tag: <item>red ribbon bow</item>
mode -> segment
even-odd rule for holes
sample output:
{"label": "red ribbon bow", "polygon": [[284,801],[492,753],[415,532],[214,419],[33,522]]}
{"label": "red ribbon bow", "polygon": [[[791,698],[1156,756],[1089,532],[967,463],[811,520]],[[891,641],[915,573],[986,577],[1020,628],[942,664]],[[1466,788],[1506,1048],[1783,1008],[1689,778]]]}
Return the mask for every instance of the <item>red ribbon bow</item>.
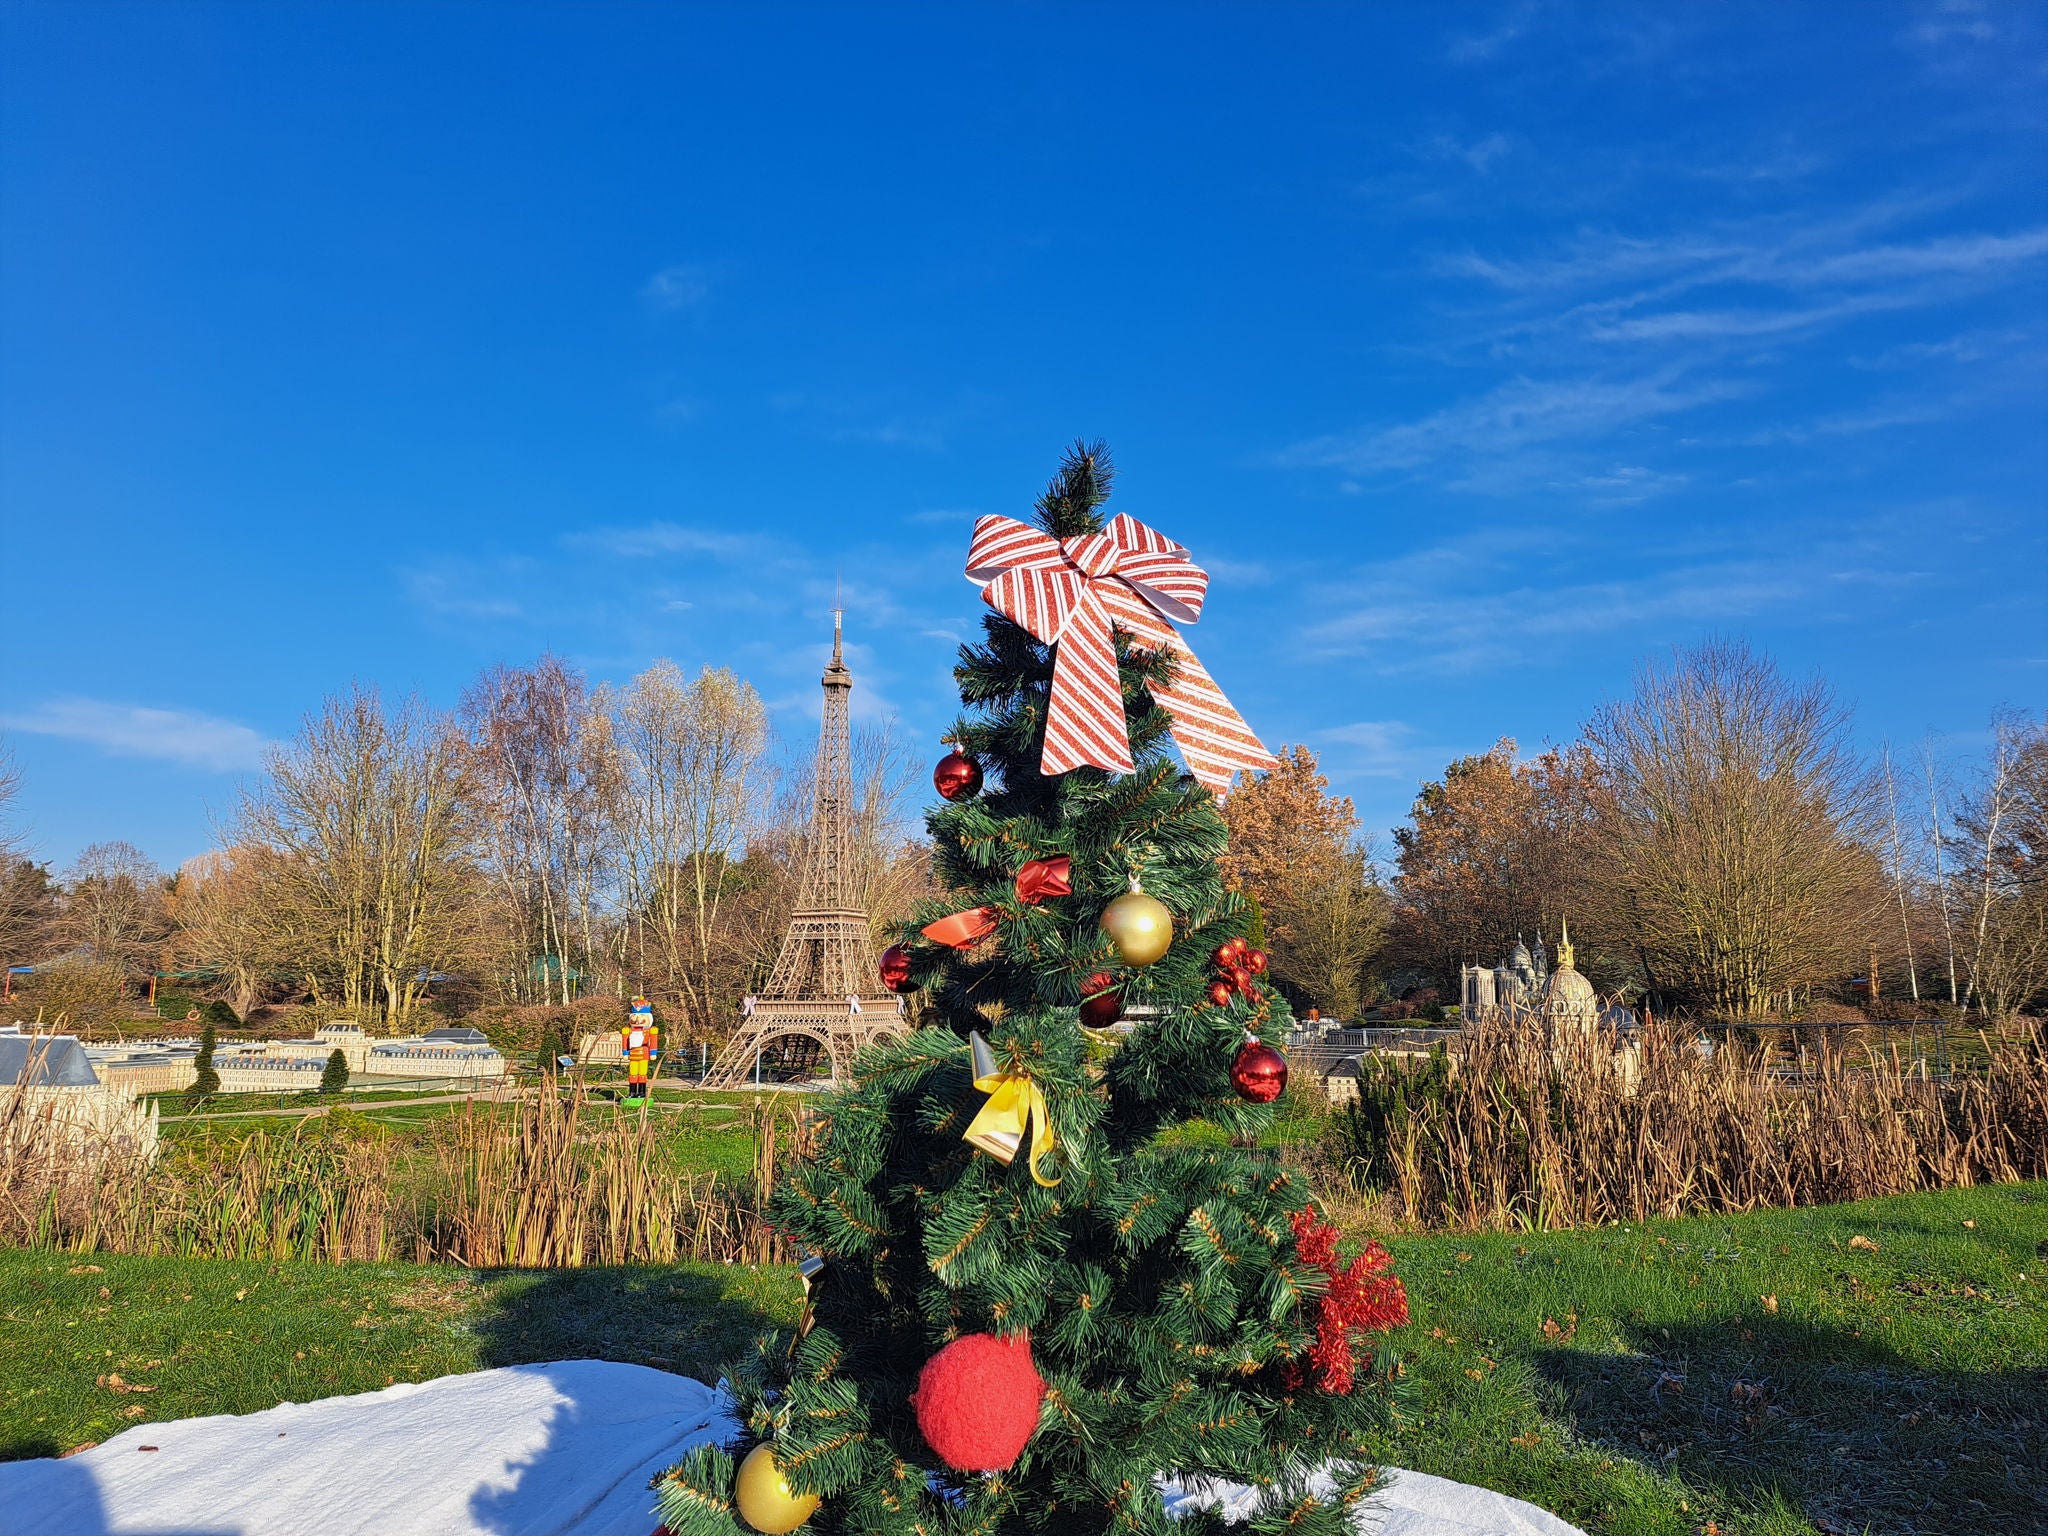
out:
{"label": "red ribbon bow", "polygon": [[[1037,905],[1046,898],[1071,894],[1071,860],[1067,855],[1028,861],[1018,872],[1014,884],[1018,900],[1025,905]],[[995,907],[985,905],[950,915],[924,927],[922,933],[935,942],[962,949],[968,948],[994,930],[998,913]]]}
{"label": "red ribbon bow", "polygon": [[1152,687],[1153,698],[1172,716],[1172,733],[1196,779],[1218,794],[1226,792],[1236,771],[1270,769],[1276,762],[1166,619],[1189,624],[1199,620],[1209,578],[1183,547],[1128,515],[1118,514],[1102,532],[1062,541],[1011,518],[986,514],[977,521],[965,569],[969,579],[984,584],[984,601],[1057,651],[1041,771],[1050,777],[1086,764],[1124,773],[1134,770],[1112,637],[1112,623],[1122,626],[1149,649],[1170,653],[1179,661],[1173,681]]}

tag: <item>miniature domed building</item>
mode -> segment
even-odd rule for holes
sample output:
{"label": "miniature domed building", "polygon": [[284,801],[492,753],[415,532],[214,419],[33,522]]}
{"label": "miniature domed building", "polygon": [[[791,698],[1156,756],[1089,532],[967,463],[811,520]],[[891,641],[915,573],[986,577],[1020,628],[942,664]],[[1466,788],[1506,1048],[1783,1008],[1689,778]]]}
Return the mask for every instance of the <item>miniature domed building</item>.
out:
{"label": "miniature domed building", "polygon": [[1573,949],[1567,923],[1562,926],[1557,953],[1557,966],[1550,976],[1543,995],[1543,1012],[1557,1034],[1562,1036],[1568,1029],[1590,1034],[1599,1026],[1601,1014],[1599,998],[1590,982],[1575,969]]}

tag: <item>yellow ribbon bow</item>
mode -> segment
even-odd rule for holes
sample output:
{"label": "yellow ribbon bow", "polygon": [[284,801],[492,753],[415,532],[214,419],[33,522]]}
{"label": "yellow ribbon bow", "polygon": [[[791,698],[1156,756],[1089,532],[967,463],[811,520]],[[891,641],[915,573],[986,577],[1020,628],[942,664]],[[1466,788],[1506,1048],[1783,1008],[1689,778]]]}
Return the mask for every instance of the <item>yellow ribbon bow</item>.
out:
{"label": "yellow ribbon bow", "polygon": [[1054,1187],[1059,1180],[1042,1175],[1038,1162],[1056,1146],[1046,1102],[1040,1088],[1026,1074],[1004,1071],[996,1062],[992,1051],[978,1031],[969,1034],[975,1088],[991,1095],[963,1134],[963,1139],[1009,1165],[1025,1142],[1028,1118],[1030,1133],[1030,1149],[1027,1165],[1034,1180],[1043,1187]]}

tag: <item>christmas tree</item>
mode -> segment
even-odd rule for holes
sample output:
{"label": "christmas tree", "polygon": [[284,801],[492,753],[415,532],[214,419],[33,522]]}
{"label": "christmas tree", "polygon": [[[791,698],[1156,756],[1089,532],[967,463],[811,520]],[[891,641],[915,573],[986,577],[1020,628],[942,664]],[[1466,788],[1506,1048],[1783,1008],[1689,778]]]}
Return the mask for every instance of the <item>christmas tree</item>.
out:
{"label": "christmas tree", "polygon": [[[776,1193],[772,1218],[808,1258],[806,1317],[798,1335],[771,1336],[732,1376],[742,1430],[729,1446],[700,1448],[657,1481],[662,1519],[677,1536],[804,1528],[835,1533],[1165,1532],[1221,1528],[1213,1514],[1168,1519],[1157,1479],[1215,1477],[1265,1490],[1253,1531],[1345,1532],[1373,1477],[1358,1457],[1384,1406],[1359,1334],[1405,1317],[1405,1297],[1376,1247],[1345,1265],[1300,1173],[1258,1143],[1285,1068],[1258,1036],[1282,1037],[1289,1018],[1244,939],[1254,915],[1217,874],[1226,834],[1213,793],[1168,755],[1177,729],[1190,767],[1228,783],[1204,730],[1236,743],[1237,762],[1269,760],[1192,658],[1120,597],[1108,605],[1097,688],[1121,714],[1108,738],[1062,694],[1089,660],[1078,628],[1050,629],[1033,600],[1003,603],[994,585],[983,643],[963,648],[956,674],[965,706],[936,779],[948,803],[928,818],[946,901],[921,914],[883,961],[890,985],[923,993],[928,1026],[862,1054],[855,1083],[828,1098],[820,1151]],[[987,518],[975,546],[1009,528],[1018,543],[1073,563],[1068,595],[1112,581],[1122,543],[1125,592],[1168,579],[1186,553],[1128,517],[1105,522],[1111,468],[1099,446],[1076,446],[1037,506],[1037,531]],[[1181,585],[1186,612],[1199,613],[1201,587]],[[1078,753],[1123,768],[1066,765]]]}

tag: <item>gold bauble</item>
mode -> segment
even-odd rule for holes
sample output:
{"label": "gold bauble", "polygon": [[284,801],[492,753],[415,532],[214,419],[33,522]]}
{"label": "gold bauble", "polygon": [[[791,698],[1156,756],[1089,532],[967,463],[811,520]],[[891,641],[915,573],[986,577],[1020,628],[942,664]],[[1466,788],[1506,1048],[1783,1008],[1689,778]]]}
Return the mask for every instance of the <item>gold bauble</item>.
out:
{"label": "gold bauble", "polygon": [[1169,951],[1173,937],[1172,917],[1164,904],[1140,891],[1135,890],[1110,902],[1101,915],[1098,926],[1111,938],[1124,965],[1138,967],[1153,965]]}
{"label": "gold bauble", "polygon": [[736,1500],[741,1517],[756,1531],[766,1536],[781,1536],[802,1526],[821,1505],[819,1495],[794,1495],[774,1460],[769,1444],[756,1446],[742,1461],[736,1480]]}

